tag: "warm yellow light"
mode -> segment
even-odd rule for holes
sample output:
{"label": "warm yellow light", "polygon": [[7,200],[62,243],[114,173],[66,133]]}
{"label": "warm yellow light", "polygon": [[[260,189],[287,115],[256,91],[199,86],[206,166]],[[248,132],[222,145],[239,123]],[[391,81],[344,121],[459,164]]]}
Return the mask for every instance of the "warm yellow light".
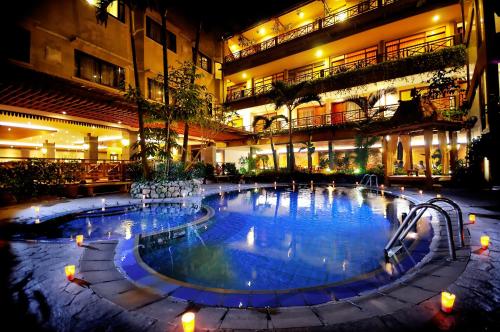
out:
{"label": "warm yellow light", "polygon": [[76,242],[77,246],[81,246],[83,243],[83,235],[77,235],[76,238]]}
{"label": "warm yellow light", "polygon": [[345,21],[347,18],[347,13],[345,12],[343,12],[339,14],[338,17],[339,21]]}
{"label": "warm yellow light", "polygon": [[441,310],[446,313],[450,313],[452,311],[455,299],[456,299],[456,295],[448,292],[442,292],[441,295]]}
{"label": "warm yellow light", "polygon": [[242,78],[246,79],[247,78],[247,74],[245,73],[243,73],[242,76]]}
{"label": "warm yellow light", "polygon": [[405,189],[404,186],[401,186],[400,189],[403,193]]}
{"label": "warm yellow light", "polygon": [[195,314],[191,312],[187,312],[183,314],[181,319],[182,323],[183,331],[186,332],[194,332],[195,330]]}
{"label": "warm yellow light", "polygon": [[46,148],[42,148],[41,150],[43,154],[46,154],[47,153],[47,149]]}
{"label": "warm yellow light", "polygon": [[304,16],[305,15],[303,11],[302,10],[298,10],[297,15],[300,16],[298,17],[302,19]]}
{"label": "warm yellow light", "polygon": [[96,5],[97,4],[97,0],[86,0],[88,4],[92,5]]}
{"label": "warm yellow light", "polygon": [[422,195],[423,193],[423,191],[421,190],[419,190],[419,194]]}
{"label": "warm yellow light", "polygon": [[84,150],[88,150],[89,148],[89,144],[85,143],[84,145],[83,143],[83,148]]}
{"label": "warm yellow light", "polygon": [[435,14],[432,18],[432,20],[435,22],[439,21],[440,17],[440,16],[436,14],[436,16]]}
{"label": "warm yellow light", "polygon": [[476,220],[476,215],[474,214],[469,214],[469,221],[471,224],[475,224]]}
{"label": "warm yellow light", "polygon": [[233,52],[237,51],[238,47],[238,46],[237,44],[233,44],[229,46],[232,52],[233,50]]}
{"label": "warm yellow light", "polygon": [[441,194],[437,194],[436,196],[437,198],[441,198],[443,196]]}
{"label": "warm yellow light", "polygon": [[488,235],[482,235],[480,238],[481,245],[484,250],[488,249],[489,243],[490,238],[489,237]]}
{"label": "warm yellow light", "polygon": [[323,55],[323,51],[320,49],[315,52],[315,56],[319,58],[320,57]]}
{"label": "warm yellow light", "polygon": [[263,35],[265,34],[265,29],[266,28],[262,27],[258,29],[257,32],[258,34]]}
{"label": "warm yellow light", "polygon": [[65,273],[68,280],[70,281],[74,280],[75,270],[76,270],[75,265],[66,265],[65,268]]}
{"label": "warm yellow light", "polygon": [[387,140],[385,141],[390,141],[390,136],[388,135],[386,135],[385,139]]}
{"label": "warm yellow light", "polygon": [[129,139],[121,139],[121,143],[123,147],[125,147],[129,145],[130,143]]}

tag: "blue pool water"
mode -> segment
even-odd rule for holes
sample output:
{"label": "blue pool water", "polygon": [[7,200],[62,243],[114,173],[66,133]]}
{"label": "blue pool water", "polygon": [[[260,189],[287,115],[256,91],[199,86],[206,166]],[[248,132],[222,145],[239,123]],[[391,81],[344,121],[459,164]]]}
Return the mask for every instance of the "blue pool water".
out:
{"label": "blue pool water", "polygon": [[200,209],[200,202],[188,203],[178,203],[148,204],[132,206],[116,207],[106,207],[105,210],[99,209],[89,211],[76,215],[71,221],[64,223],[53,229],[46,236],[50,238],[55,238],[70,239],[79,234],[83,234],[86,241],[109,239],[130,239],[136,235],[156,232],[167,231],[172,228],[193,221],[206,213]]}
{"label": "blue pool water", "polygon": [[256,189],[211,196],[204,199],[202,203],[216,210],[215,216],[206,229],[189,229],[186,236],[162,245],[140,250],[142,260],[157,272],[170,278],[200,287],[243,291],[268,290],[282,290],[311,287],[342,282],[380,268],[383,263],[383,248],[398,225],[398,217],[409,209],[409,202],[403,199],[385,197],[355,188],[335,188],[317,187],[312,190],[306,187],[293,191],[287,189]]}

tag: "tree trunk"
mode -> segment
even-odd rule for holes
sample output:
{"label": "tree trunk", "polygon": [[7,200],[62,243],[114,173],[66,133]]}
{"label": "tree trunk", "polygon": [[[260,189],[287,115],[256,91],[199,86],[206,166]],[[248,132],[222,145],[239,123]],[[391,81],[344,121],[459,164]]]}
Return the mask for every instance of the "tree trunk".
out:
{"label": "tree trunk", "polygon": [[168,45],[166,36],[167,34],[167,10],[165,9],[162,14],[161,21],[162,25],[161,38],[162,47],[163,67],[163,79],[164,77],[163,85],[165,112],[164,116],[165,116],[164,130],[165,140],[165,153],[167,160],[167,165],[166,170],[167,176],[169,175],[170,165],[170,148],[171,150],[170,141],[170,119],[169,98],[169,90],[168,67]]}
{"label": "tree trunk", "polygon": [[142,96],[140,88],[140,81],[139,77],[137,59],[134,34],[135,32],[134,14],[133,10],[129,7],[129,29],[131,44],[132,59],[133,63],[135,89],[138,112],[138,120],[140,140],[140,152],[141,160],[143,171],[143,176],[148,180],[150,176],[150,173],[147,160],[144,130],[144,125],[143,112],[142,105],[139,99]]}
{"label": "tree trunk", "polygon": [[312,171],[312,152],[311,154],[308,150],[308,166],[309,172],[311,175]]}
{"label": "tree trunk", "polygon": [[[195,78],[196,68],[198,56],[199,48],[200,37],[202,28],[202,21],[200,20],[196,33],[195,41],[195,45],[193,53],[193,71],[191,80],[191,84],[194,84]],[[187,158],[188,139],[189,133],[189,127],[188,120],[186,117],[185,122],[184,131],[182,152],[181,161],[186,164]]]}
{"label": "tree trunk", "polygon": [[273,136],[271,132],[270,136],[270,140],[272,153],[274,166],[275,172],[277,176],[278,170],[278,162],[276,153],[273,140]]}
{"label": "tree trunk", "polygon": [[294,169],[295,167],[294,157],[294,153],[292,139],[292,128],[293,124],[292,117],[292,108],[289,106],[287,106],[289,115],[289,154],[288,158],[287,167],[290,174]]}

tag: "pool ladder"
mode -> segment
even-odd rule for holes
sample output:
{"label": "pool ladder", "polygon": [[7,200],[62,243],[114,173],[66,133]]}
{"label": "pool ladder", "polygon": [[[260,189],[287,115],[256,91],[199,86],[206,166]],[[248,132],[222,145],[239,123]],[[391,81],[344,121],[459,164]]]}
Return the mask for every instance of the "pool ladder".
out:
{"label": "pool ladder", "polygon": [[462,212],[458,204],[450,199],[443,197],[438,198],[433,198],[424,203],[417,204],[412,208],[395,233],[384,248],[384,253],[386,261],[389,261],[389,258],[397,254],[398,251],[404,246],[403,242],[410,231],[416,227],[416,223],[428,209],[432,209],[438,212],[445,218],[448,243],[449,254],[452,260],[456,260],[455,244],[453,236],[452,222],[449,213],[435,203],[445,203],[449,205],[457,212],[458,230],[458,236],[460,244],[460,248],[464,246],[464,242],[463,221]]}
{"label": "pool ladder", "polygon": [[[360,182],[361,187],[362,186],[371,187],[375,186],[375,188],[378,188],[378,179],[377,175],[373,174],[365,174],[362,178]],[[371,180],[374,178],[374,181]]]}

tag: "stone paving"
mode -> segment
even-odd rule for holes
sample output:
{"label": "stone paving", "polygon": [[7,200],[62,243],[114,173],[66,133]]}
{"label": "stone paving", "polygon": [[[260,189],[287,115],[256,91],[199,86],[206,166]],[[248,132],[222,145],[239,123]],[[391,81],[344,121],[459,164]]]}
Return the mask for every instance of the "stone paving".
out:
{"label": "stone paving", "polygon": [[[89,244],[83,248],[70,244],[35,242],[12,242],[9,247],[15,259],[9,279],[9,286],[14,305],[24,308],[35,326],[45,330],[72,331],[100,330],[105,331],[181,331],[180,315],[187,310],[196,311],[197,330],[261,330],[270,329],[348,331],[400,331],[461,329],[474,331],[485,330],[500,322],[498,317],[500,305],[500,231],[498,214],[487,208],[499,205],[498,193],[490,193],[483,197],[460,192],[441,193],[459,202],[466,220],[469,212],[478,213],[477,223],[468,227],[467,248],[457,250],[458,261],[448,262],[445,232],[433,249],[433,260],[411,275],[406,275],[396,283],[357,297],[309,307],[274,308],[260,310],[201,307],[169,297],[162,297],[148,289],[139,288],[117,271],[113,263],[116,241],[104,241]],[[101,205],[101,196],[41,204],[40,217]],[[20,222],[34,218],[34,210],[28,204],[0,209],[0,220]],[[457,299],[454,312],[448,316],[440,312],[440,292],[445,289],[457,294]],[[134,201],[125,195],[107,195],[106,204],[127,204]],[[63,267],[68,264],[78,265],[75,282],[67,282]],[[490,236],[490,249],[480,249],[479,238],[484,232]],[[407,189],[404,194],[419,200],[431,198],[435,195],[421,196]],[[204,187],[206,194],[218,192],[220,185],[208,185]],[[235,189],[236,185],[222,185],[224,190]],[[241,185],[243,189],[254,185]]]}

